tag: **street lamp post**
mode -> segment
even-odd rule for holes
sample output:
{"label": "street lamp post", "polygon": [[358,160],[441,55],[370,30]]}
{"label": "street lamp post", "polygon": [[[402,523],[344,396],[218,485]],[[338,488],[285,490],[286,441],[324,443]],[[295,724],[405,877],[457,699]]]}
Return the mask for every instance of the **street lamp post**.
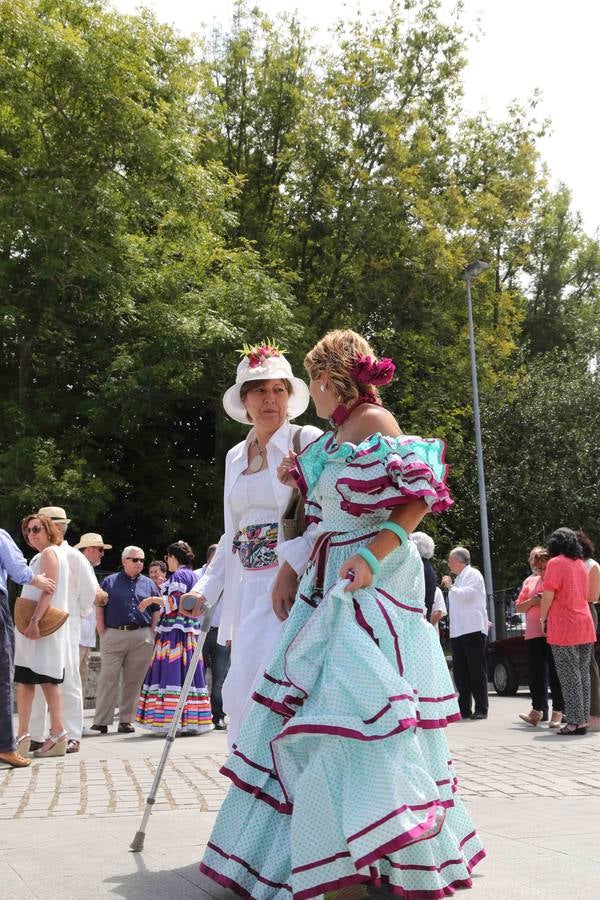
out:
{"label": "street lamp post", "polygon": [[[472,309],[471,288],[471,281],[484,271],[489,268],[489,264],[483,261],[476,261],[465,268],[460,277],[466,282],[467,294],[470,349],[471,372],[473,396],[473,407],[478,479],[481,529],[481,539],[483,558],[484,579],[486,590],[488,616],[491,623],[490,636],[492,640],[496,640],[496,622],[488,528],[487,507],[481,432],[475,345]],[[499,627],[502,629],[503,619]]]}

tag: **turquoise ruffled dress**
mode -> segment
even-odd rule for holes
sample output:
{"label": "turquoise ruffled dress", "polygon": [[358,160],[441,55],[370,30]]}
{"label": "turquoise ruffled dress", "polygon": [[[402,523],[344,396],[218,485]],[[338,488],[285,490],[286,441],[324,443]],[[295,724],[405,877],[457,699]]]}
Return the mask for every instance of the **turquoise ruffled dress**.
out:
{"label": "turquoise ruffled dress", "polygon": [[457,783],[444,732],[447,723],[460,719],[453,687],[435,629],[425,620],[423,564],[413,543],[387,555],[371,588],[345,594],[338,575],[341,564],[369,541],[394,507],[423,497],[435,513],[450,506],[442,441],[408,437],[390,438],[377,434],[360,444],[338,443],[326,433],[299,455],[296,476],[307,503],[307,513],[319,523],[316,547],[299,585],[295,603],[239,734],[238,741],[222,770],[233,783],[218,816],[201,865],[201,872],[242,897],[304,900],[357,883],[371,884],[403,898],[442,898],[471,885],[470,870],[486,854],[457,792]]}

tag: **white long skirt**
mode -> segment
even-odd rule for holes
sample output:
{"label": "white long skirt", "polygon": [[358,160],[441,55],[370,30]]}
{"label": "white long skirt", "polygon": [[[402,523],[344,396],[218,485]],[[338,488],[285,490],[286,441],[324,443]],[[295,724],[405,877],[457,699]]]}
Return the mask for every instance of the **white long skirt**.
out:
{"label": "white long skirt", "polygon": [[243,570],[240,584],[232,630],[231,665],[222,690],[224,710],[228,717],[228,741],[230,751],[235,741],[242,721],[247,711],[252,694],[261,678],[280,635],[284,622],[280,621],[273,612],[271,592],[279,567],[262,570]]}

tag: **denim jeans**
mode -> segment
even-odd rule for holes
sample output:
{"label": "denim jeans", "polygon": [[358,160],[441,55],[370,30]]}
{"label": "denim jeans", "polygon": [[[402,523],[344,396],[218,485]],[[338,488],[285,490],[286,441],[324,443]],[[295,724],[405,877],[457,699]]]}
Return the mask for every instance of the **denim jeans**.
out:
{"label": "denim jeans", "polygon": [[222,696],[222,686],[229,669],[230,661],[230,648],[217,643],[218,627],[211,627],[207,634],[203,650],[203,657],[205,670],[210,667],[212,679],[211,692],[211,704],[213,723],[217,723],[223,720],[224,714]]}
{"label": "denim jeans", "polygon": [[12,715],[13,711],[13,700],[12,687],[15,639],[14,634],[14,627],[7,596],[0,590],[0,752],[9,752],[15,750],[15,744]]}

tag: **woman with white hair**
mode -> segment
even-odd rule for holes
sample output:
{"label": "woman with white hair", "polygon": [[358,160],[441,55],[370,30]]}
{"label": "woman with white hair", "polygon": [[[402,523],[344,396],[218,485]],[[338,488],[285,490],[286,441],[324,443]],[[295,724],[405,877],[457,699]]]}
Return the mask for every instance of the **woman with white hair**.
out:
{"label": "woman with white hair", "polygon": [[413,532],[410,538],[416,546],[423,563],[424,576],[425,580],[425,597],[426,617],[428,621],[431,621],[437,585],[437,577],[431,561],[434,555],[435,549],[435,545],[433,540],[427,533],[418,531],[420,532]]}
{"label": "woman with white hair", "polygon": [[303,414],[310,402],[306,383],[293,375],[290,364],[278,347],[266,342],[246,349],[237,370],[236,382],[224,394],[223,405],[230,418],[250,428],[247,437],[228,452],[225,465],[224,508],[225,529],[212,559],[191,593],[198,598],[194,613],[200,615],[205,598],[211,605],[222,595],[218,639],[220,644],[231,644],[231,665],[222,689],[224,711],[228,717],[228,741],[232,748],[256,683],[262,675],[284,624],[273,611],[273,602],[290,607],[295,595],[298,575],[302,574],[311,552],[312,542],[306,533],[286,542],[282,522],[292,497],[292,489],[278,481],[277,468],[291,449],[303,449],[323,433],[313,426],[294,426],[289,421]]}

